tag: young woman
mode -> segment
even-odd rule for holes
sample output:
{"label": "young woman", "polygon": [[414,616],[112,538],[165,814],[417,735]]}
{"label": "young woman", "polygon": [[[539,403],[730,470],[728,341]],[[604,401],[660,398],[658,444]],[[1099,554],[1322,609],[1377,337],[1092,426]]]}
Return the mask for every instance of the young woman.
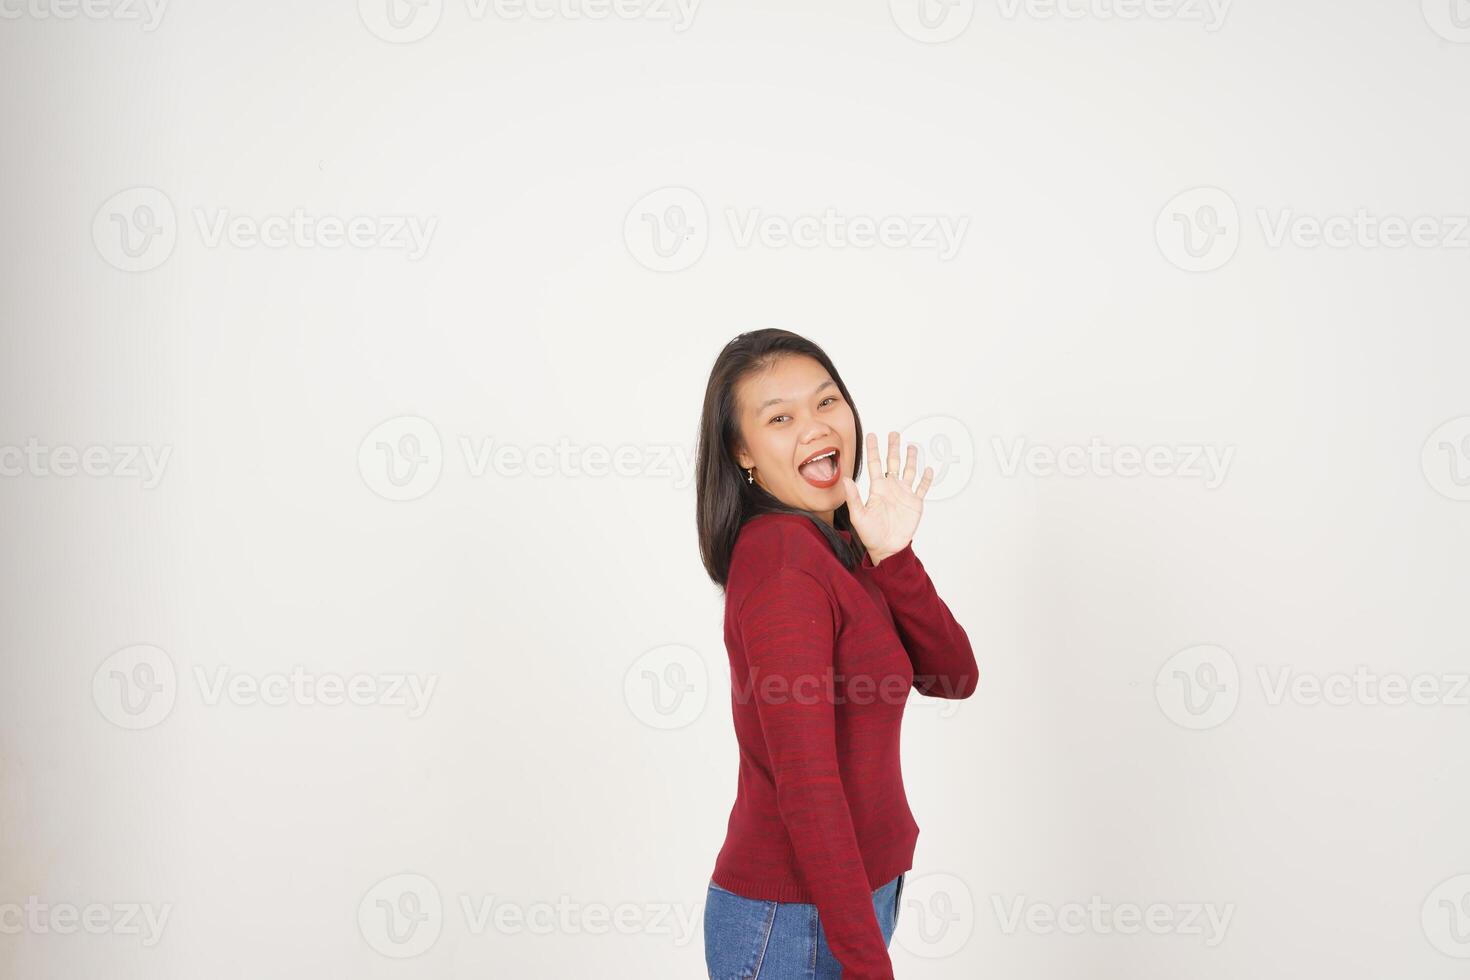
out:
{"label": "young woman", "polygon": [[865,504],[854,480],[862,465],[863,431],[847,388],[827,355],[814,343],[782,329],[740,334],[721,351],[708,381],[698,446],[697,520],[702,561],[725,597],[725,638],[731,671],[733,720],[740,751],[737,796],[707,890],[704,918],[706,964],[711,980],[894,980],[888,951],[918,833],[902,785],[899,745],[901,719],[910,688],[937,698],[966,698],[974,691],[979,673],[967,635],[938,595],[910,544],[934,473],[928,466],[915,482],[917,447],[909,445],[900,471],[899,434],[888,433],[886,461],[872,433],[865,442],[874,463]]}

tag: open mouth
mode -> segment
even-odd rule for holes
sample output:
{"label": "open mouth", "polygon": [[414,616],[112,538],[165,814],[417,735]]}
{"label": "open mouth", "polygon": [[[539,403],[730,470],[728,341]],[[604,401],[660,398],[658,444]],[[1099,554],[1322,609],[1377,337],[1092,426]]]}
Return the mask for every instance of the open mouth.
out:
{"label": "open mouth", "polygon": [[807,458],[798,468],[799,473],[812,486],[819,489],[829,489],[838,482],[840,471],[839,459],[840,455],[838,448],[829,446],[822,449]]}

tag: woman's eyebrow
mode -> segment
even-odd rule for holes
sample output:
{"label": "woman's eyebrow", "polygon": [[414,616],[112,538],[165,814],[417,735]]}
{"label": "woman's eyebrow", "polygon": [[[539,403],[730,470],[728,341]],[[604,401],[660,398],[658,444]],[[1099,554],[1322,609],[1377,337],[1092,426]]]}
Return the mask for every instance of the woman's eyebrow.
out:
{"label": "woman's eyebrow", "polygon": [[[761,412],[772,405],[781,404],[791,400],[787,398],[774,398],[766,401],[761,404],[756,408],[756,412]],[[818,385],[811,394],[815,395],[826,388],[835,384],[833,380],[829,379]]]}

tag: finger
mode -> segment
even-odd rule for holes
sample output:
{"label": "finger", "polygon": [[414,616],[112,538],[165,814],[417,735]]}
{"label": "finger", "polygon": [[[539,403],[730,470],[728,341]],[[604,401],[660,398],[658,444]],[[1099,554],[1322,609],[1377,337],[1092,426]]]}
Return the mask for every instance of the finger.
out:
{"label": "finger", "polygon": [[866,438],[868,469],[870,484],[875,479],[884,477],[883,460],[879,454],[877,436],[875,432],[868,432]]}
{"label": "finger", "polygon": [[901,478],[902,484],[907,488],[912,488],[919,451],[917,444],[911,443],[906,447],[904,466]]}
{"label": "finger", "polygon": [[886,473],[890,475],[898,476],[900,472],[899,447],[900,434],[895,431],[890,431],[888,437]]}
{"label": "finger", "polygon": [[923,472],[923,475],[915,492],[920,500],[924,498],[933,481],[934,472],[932,467],[926,466]]}
{"label": "finger", "polygon": [[863,507],[856,482],[844,475],[842,481],[844,493],[849,512],[849,519],[853,515],[862,511]]}

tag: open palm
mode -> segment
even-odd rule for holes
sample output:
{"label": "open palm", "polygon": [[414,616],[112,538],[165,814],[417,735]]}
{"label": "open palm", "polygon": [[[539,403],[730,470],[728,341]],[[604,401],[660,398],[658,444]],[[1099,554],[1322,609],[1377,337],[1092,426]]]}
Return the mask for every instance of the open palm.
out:
{"label": "open palm", "polygon": [[933,469],[926,466],[917,487],[913,487],[919,447],[910,443],[905,453],[903,471],[899,472],[899,432],[889,432],[886,465],[878,455],[878,441],[876,433],[868,432],[866,439],[866,454],[869,461],[869,495],[866,504],[861,500],[856,482],[845,475],[842,479],[851,522],[870,554],[876,561],[902,550],[912,539],[922,513],[924,497],[933,481]]}

